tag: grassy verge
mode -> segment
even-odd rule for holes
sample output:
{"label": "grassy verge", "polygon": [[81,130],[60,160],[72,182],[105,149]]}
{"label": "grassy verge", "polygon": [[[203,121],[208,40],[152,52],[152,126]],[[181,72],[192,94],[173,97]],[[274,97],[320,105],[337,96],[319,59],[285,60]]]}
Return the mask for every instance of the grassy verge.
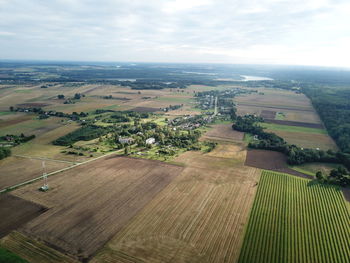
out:
{"label": "grassy verge", "polygon": [[15,254],[1,247],[0,248],[0,262],[3,263],[29,263],[29,262],[21,258]]}

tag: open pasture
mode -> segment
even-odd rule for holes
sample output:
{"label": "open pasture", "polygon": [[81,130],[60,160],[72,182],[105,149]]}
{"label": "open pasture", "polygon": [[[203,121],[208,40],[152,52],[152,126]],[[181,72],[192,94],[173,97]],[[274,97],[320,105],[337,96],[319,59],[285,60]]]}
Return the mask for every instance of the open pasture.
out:
{"label": "open pasture", "polygon": [[261,123],[261,126],[266,128],[266,131],[272,132],[281,137],[290,144],[294,144],[300,147],[317,149],[318,148],[324,150],[336,150],[338,149],[335,143],[331,137],[330,137],[325,129],[316,128],[301,126],[296,126],[284,125],[272,123]]}
{"label": "open pasture", "polygon": [[349,209],[342,195],[341,191],[334,187],[315,183],[308,180],[274,172],[263,171],[245,235],[244,241],[239,259],[239,263],[266,262],[316,262],[320,263],[337,262],[349,262],[350,254],[350,216]]}
{"label": "open pasture", "polygon": [[328,175],[331,171],[332,169],[336,169],[340,166],[342,166],[341,164],[329,163],[321,163],[315,162],[313,163],[306,163],[301,165],[297,165],[291,166],[291,168],[297,171],[303,172],[303,173],[312,175],[313,177],[319,171],[321,171],[323,174]]}
{"label": "open pasture", "polygon": [[300,147],[308,148],[312,148],[314,149],[318,148],[322,150],[329,150],[329,149],[337,151],[338,147],[330,136],[326,134],[322,134],[303,132],[293,132],[277,130],[272,131],[277,135],[283,138],[290,144],[294,144]]}
{"label": "open pasture", "polygon": [[21,228],[20,232],[30,237],[37,238],[54,247],[76,257],[88,258],[100,247],[123,228],[129,221],[134,216],[182,171],[182,167],[149,160],[109,156],[80,166],[49,178],[50,191],[42,192],[36,190],[41,186],[41,182],[31,184],[14,191],[13,194],[23,198],[43,205],[50,208],[47,212],[36,218]]}
{"label": "open pasture", "polygon": [[149,203],[140,213],[135,216],[125,228],[111,239],[96,255],[91,262],[184,262],[233,262],[237,260],[242,240],[242,234],[251,206],[260,172],[256,169],[243,166],[244,158],[231,158],[244,149],[243,147],[224,145],[219,147],[206,155],[200,152],[187,152],[177,157],[174,161],[185,166],[184,171]]}

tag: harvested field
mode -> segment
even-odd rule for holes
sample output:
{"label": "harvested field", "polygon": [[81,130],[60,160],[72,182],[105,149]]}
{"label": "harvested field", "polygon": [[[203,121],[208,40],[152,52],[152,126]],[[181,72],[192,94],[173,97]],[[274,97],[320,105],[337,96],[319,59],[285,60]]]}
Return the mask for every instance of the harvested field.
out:
{"label": "harvested field", "polygon": [[130,109],[130,110],[138,112],[155,112],[160,110],[159,108],[143,107],[137,107]]}
{"label": "harvested field", "polygon": [[210,156],[224,158],[232,158],[236,160],[245,160],[247,151],[246,150],[241,144],[237,144],[227,143],[222,142],[216,146],[214,150],[213,150],[206,155]]}
{"label": "harvested field", "polygon": [[211,125],[212,129],[205,133],[203,137],[205,139],[215,139],[219,140],[236,141],[243,141],[244,134],[243,132],[239,132],[232,129],[232,124],[219,124],[217,125]]}
{"label": "harvested field", "polygon": [[[109,241],[104,248],[100,250],[90,262],[150,262],[154,263],[161,262],[235,262],[238,257],[242,240],[242,235],[254,197],[260,173],[258,169],[243,166],[244,160],[228,158],[229,155],[234,156],[236,151],[242,151],[243,148],[222,146],[215,154],[204,154],[200,152],[187,152],[179,156],[175,161],[183,164],[186,168],[175,180],[158,195],[120,232]],[[221,157],[217,157],[223,148],[226,153]],[[229,151],[233,152],[227,155]]]}
{"label": "harvested field", "polygon": [[38,216],[47,210],[47,209],[39,205],[23,199],[17,197],[10,194],[0,194],[0,213],[1,217],[0,224],[0,239],[12,231],[15,230],[26,223]]}
{"label": "harvested field", "polygon": [[240,105],[257,106],[263,106],[267,108],[276,109],[274,108],[283,109],[289,109],[298,110],[313,111],[312,105],[309,99],[303,94],[298,94],[292,91],[275,89],[265,88],[257,88],[258,93],[252,93],[248,95],[235,97],[235,101]]}
{"label": "harvested field", "polygon": [[4,247],[9,250],[30,262],[37,263],[77,263],[80,261],[75,260],[67,255],[65,255],[54,249],[49,247],[46,245],[38,241],[28,237],[16,231],[13,231],[8,235],[0,240],[0,246]]}
{"label": "harvested field", "polygon": [[49,178],[49,182],[51,190],[47,192],[41,192],[37,190],[41,182],[26,186],[14,191],[14,195],[43,204],[51,209],[30,222],[19,231],[30,237],[42,240],[52,246],[77,257],[89,258],[92,254],[123,228],[129,221],[134,216],[182,171],[182,167],[149,160],[120,157],[106,157],[75,168]]}
{"label": "harvested field", "polygon": [[276,111],[264,110],[262,110],[260,116],[261,117],[265,119],[270,119],[274,120],[276,115]]}
{"label": "harvested field", "polygon": [[292,121],[282,120],[266,119],[268,120],[264,120],[268,123],[270,123],[282,125],[294,126],[310,128],[320,129],[324,129],[324,126],[322,124],[312,123],[300,122]]}
{"label": "harvested field", "polygon": [[264,150],[248,150],[246,158],[245,165],[262,169],[277,171],[286,173],[294,175],[299,177],[311,179],[314,177],[294,170],[288,167],[287,162],[287,157],[283,154],[279,152]]}
{"label": "harvested field", "polygon": [[[12,156],[7,158],[0,161],[0,190],[7,188],[7,187],[15,185],[37,177],[42,175],[42,161],[37,159],[21,158]],[[46,167],[47,172],[52,172],[72,165],[73,164],[51,161],[45,161]]]}

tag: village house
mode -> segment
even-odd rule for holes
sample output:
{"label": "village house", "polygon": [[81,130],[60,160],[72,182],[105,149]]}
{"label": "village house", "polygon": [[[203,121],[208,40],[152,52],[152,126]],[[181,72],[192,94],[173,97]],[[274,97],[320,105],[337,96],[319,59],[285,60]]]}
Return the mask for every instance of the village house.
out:
{"label": "village house", "polygon": [[125,144],[130,144],[135,140],[132,138],[123,138],[119,137],[118,141],[120,142],[118,143]]}
{"label": "village house", "polygon": [[154,144],[155,142],[155,138],[151,137],[150,139],[149,137],[146,141],[146,144]]}

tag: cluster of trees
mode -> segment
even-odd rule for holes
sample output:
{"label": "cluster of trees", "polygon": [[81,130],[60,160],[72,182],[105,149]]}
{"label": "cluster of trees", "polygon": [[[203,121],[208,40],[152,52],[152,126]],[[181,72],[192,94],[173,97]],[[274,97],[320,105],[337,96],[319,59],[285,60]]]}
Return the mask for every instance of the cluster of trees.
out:
{"label": "cluster of trees", "polygon": [[311,99],[312,103],[319,114],[328,131],[330,135],[336,142],[338,146],[342,151],[346,153],[350,153],[350,90],[346,88],[336,87],[329,88],[325,87],[321,87],[312,85],[307,85],[309,86],[303,87],[303,92]]}
{"label": "cluster of trees", "polygon": [[149,118],[150,114],[151,113],[143,112],[142,113],[131,111],[112,111],[115,113],[102,120],[104,121],[102,122],[110,123],[114,123],[129,122],[133,120],[135,120],[137,121],[141,119]]}
{"label": "cluster of trees", "polygon": [[21,112],[30,112],[39,114],[39,118],[42,119],[44,119],[50,117],[50,116],[61,117],[69,118],[73,120],[78,120],[82,117],[86,117],[90,114],[83,112],[79,112],[81,113],[74,112],[71,114],[61,112],[53,111],[45,111],[40,107],[20,107],[14,108],[12,105],[10,108],[10,111]]}
{"label": "cluster of trees", "polygon": [[11,150],[8,148],[4,147],[0,147],[0,160],[5,158],[11,155]]}
{"label": "cluster of trees", "polygon": [[121,87],[122,86],[126,86],[131,87],[131,89],[141,90],[146,89],[153,89],[157,90],[167,88],[177,88],[182,89],[186,88],[186,84],[179,82],[168,82],[152,80],[139,80],[135,81],[126,81],[120,82]]}
{"label": "cluster of trees", "polygon": [[318,180],[322,182],[326,182],[332,184],[340,185],[345,187],[350,186],[350,172],[346,169],[343,167],[340,166],[336,169],[331,170],[331,171],[329,175],[325,175],[320,171],[319,170],[316,174],[317,181]]}
{"label": "cluster of trees", "polygon": [[81,140],[86,141],[94,139],[106,134],[110,132],[112,128],[113,127],[104,127],[93,125],[85,125],[80,128],[59,138],[52,142],[55,145],[67,146],[71,145],[76,142]]}
{"label": "cluster of trees", "polygon": [[252,115],[248,115],[243,117],[239,116],[237,117],[236,122],[232,125],[233,129],[244,132],[250,133],[256,136],[256,140],[250,142],[248,146],[252,148],[271,150],[278,151],[283,153],[287,155],[288,159],[287,158],[288,163],[293,165],[297,165],[309,162],[325,162],[340,163],[349,168],[350,166],[350,154],[339,152],[335,152],[330,150],[326,151],[313,149],[309,149],[301,148],[295,145],[290,145],[285,142],[282,138],[273,133],[265,132],[263,128],[256,123],[262,120],[260,117],[256,117]]}
{"label": "cluster of trees", "polygon": [[0,136],[0,141],[4,141],[13,143],[14,145],[18,145],[18,144],[27,142],[35,138],[35,137],[34,133],[33,135],[25,136],[22,132],[21,135],[16,135],[8,134],[4,136]]}
{"label": "cluster of trees", "polygon": [[179,105],[169,105],[168,107],[164,108],[164,111],[167,112],[173,110],[179,109],[179,108],[183,107],[183,104]]}

